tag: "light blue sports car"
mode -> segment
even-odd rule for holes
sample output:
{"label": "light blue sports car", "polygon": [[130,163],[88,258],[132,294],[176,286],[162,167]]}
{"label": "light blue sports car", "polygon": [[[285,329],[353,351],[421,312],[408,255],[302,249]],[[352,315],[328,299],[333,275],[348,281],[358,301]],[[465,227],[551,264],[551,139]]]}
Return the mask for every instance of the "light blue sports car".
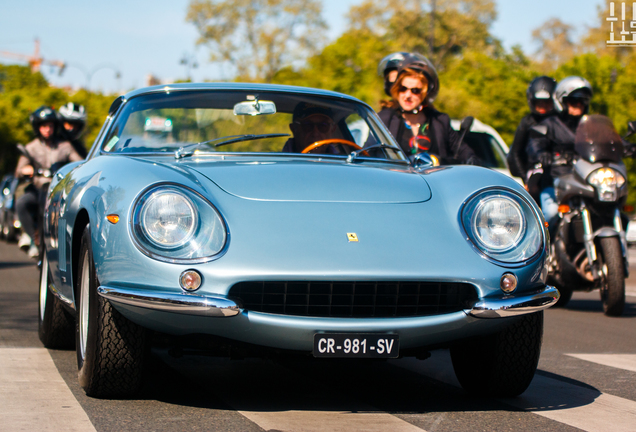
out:
{"label": "light blue sports car", "polygon": [[521,394],[531,382],[540,355],[544,309],[557,302],[559,291],[545,284],[548,241],[541,212],[516,181],[492,170],[471,166],[430,167],[422,157],[412,166],[369,106],[344,94],[297,87],[233,83],[225,84],[181,84],[140,89],[116,99],[86,161],[65,165],[54,177],[47,200],[43,232],[45,249],[41,267],[39,336],[46,347],[76,347],[80,383],[88,395],[98,397],[127,397],[139,390],[148,347],[157,340],[183,348],[207,350],[222,356],[235,351],[248,355],[297,353],[320,358],[347,357],[360,359],[411,356],[426,358],[433,349],[450,348],[454,369],[464,389],[481,394],[505,396]]}

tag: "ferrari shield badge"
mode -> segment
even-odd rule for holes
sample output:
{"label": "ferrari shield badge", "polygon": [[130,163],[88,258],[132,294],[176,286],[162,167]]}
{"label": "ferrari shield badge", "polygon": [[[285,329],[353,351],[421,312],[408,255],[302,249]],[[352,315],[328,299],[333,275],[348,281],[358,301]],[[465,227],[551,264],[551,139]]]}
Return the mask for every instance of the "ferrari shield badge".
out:
{"label": "ferrari shield badge", "polygon": [[347,237],[350,243],[351,242],[358,242],[358,238],[356,233],[347,233]]}

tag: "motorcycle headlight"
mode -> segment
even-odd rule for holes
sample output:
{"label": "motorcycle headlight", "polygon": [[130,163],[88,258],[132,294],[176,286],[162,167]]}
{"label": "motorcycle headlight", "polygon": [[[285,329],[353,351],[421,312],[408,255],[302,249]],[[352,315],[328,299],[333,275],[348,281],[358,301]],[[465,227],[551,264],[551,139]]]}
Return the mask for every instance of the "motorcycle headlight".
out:
{"label": "motorcycle headlight", "polygon": [[209,259],[223,250],[227,237],[227,230],[220,215],[213,205],[195,192],[185,188],[169,185],[162,185],[150,189],[142,194],[135,204],[131,223],[133,238],[142,252],[156,259],[171,262],[200,262]]}
{"label": "motorcycle headlight", "polygon": [[477,194],[468,200],[461,210],[461,221],[468,238],[478,250],[490,258],[504,264],[519,264],[532,258],[541,250],[543,243],[543,229],[541,219],[529,204],[521,197],[511,191],[503,190],[489,190]]}
{"label": "motorcycle headlight", "polygon": [[594,171],[588,176],[587,181],[590,184],[595,187],[600,201],[611,202],[618,200],[618,190],[625,184],[625,178],[621,173],[611,168],[607,167],[605,168],[600,168]]}

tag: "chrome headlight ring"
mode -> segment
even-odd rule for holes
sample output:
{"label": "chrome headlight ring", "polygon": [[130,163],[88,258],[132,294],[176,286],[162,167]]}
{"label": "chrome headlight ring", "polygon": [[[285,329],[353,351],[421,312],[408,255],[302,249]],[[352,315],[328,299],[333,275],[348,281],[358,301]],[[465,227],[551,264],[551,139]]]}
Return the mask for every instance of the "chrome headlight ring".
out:
{"label": "chrome headlight ring", "polygon": [[162,261],[174,263],[196,263],[209,261],[218,257],[226,248],[228,232],[225,222],[216,208],[200,194],[182,185],[164,183],[154,185],[144,190],[134,202],[131,214],[130,226],[133,242],[141,252],[152,258]]}
{"label": "chrome headlight ring", "polygon": [[545,231],[543,227],[543,219],[526,199],[512,190],[501,188],[490,188],[479,191],[466,200],[462,206],[459,215],[460,223],[466,238],[478,253],[497,264],[508,267],[515,267],[524,265],[540,254],[546,242]]}

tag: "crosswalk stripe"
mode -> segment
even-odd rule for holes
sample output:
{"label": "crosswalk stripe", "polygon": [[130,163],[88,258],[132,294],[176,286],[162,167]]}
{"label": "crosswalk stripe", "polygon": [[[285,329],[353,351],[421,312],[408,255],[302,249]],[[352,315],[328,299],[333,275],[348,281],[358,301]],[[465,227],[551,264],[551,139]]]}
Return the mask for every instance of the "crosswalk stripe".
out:
{"label": "crosswalk stripe", "polygon": [[75,431],[90,432],[95,430],[87,415],[73,395],[60,375],[47,350],[43,348],[4,348],[0,349],[0,418],[0,431],[36,430],[41,431]]}
{"label": "crosswalk stripe", "polygon": [[566,354],[566,355],[587,361],[607,366],[636,372],[636,354]]}
{"label": "crosswalk stripe", "polygon": [[602,393],[596,390],[571,384],[558,380],[536,375],[528,390],[518,398],[510,399],[503,399],[503,401],[513,406],[562,423],[590,432],[633,432],[636,424],[636,402],[626,399]]}
{"label": "crosswalk stripe", "polygon": [[[536,374],[527,391],[517,398],[499,399],[507,404],[526,411],[590,432],[604,432],[610,430],[614,432],[628,431],[633,432],[636,424],[636,402],[626,399],[602,393],[597,390],[575,385],[559,380]],[[460,386],[453,372],[448,351],[434,351],[432,357],[423,362],[415,360],[402,360],[394,364],[425,375],[454,386]],[[623,359],[622,364],[627,364],[629,360]]]}
{"label": "crosswalk stripe", "polygon": [[294,411],[270,412],[240,411],[238,412],[265,430],[272,430],[284,432],[307,432],[344,431],[386,432],[384,431],[401,432],[422,432],[423,430],[390,414],[381,412],[358,412],[302,411],[292,410]]}

